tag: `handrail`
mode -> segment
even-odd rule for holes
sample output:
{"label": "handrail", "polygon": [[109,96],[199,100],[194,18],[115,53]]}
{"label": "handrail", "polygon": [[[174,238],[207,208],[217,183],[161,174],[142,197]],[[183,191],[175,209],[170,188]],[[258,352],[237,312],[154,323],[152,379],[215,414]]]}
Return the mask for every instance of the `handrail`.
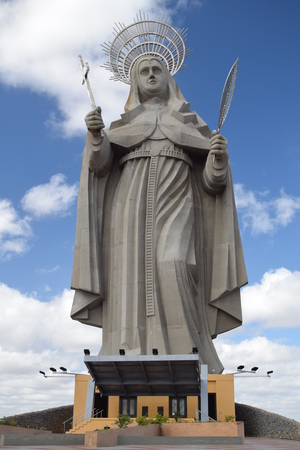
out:
{"label": "handrail", "polygon": [[76,426],[83,422],[84,420],[85,415],[86,411],[91,411],[91,417],[93,417],[93,418],[98,416],[98,414],[101,414],[100,418],[101,417],[102,419],[102,414],[104,410],[105,409],[100,410],[95,408],[91,410],[89,409],[91,408],[86,408],[86,409],[81,411],[75,415],[63,422],[64,432],[65,433],[66,424],[71,421],[71,425],[73,425],[74,422]]}
{"label": "handrail", "polygon": [[103,409],[101,410],[97,410],[94,414],[93,416],[94,418],[98,416],[98,414],[100,414],[101,412],[101,416],[100,417],[102,418],[102,412],[105,410]]}
{"label": "handrail", "polygon": [[[75,415],[63,422],[64,430],[64,434],[65,432],[66,423],[71,422],[71,424],[72,426],[75,422],[75,426],[76,426],[81,423],[84,419],[86,411],[91,411],[91,417],[92,417],[96,408],[95,408],[92,410],[89,409],[91,408],[86,408],[86,409],[81,411]],[[79,416],[81,417],[78,417]]]}
{"label": "handrail", "polygon": [[75,415],[63,422],[63,424],[64,424],[77,417],[79,414],[84,413],[86,412],[87,408],[86,409],[81,411]]}
{"label": "handrail", "polygon": [[197,411],[202,415],[202,414],[212,421],[217,422],[217,421],[208,415],[196,408],[194,409]]}

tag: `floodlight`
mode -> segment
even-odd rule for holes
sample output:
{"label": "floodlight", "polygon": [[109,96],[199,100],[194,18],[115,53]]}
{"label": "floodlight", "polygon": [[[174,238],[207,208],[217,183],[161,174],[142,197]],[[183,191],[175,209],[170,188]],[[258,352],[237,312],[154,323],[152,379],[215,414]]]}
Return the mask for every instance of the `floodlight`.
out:
{"label": "floodlight", "polygon": [[125,350],[123,349],[119,349],[119,355],[124,356],[125,354]]}
{"label": "floodlight", "polygon": [[57,371],[55,368],[51,367],[50,366],[50,370],[54,373],[58,372]]}
{"label": "floodlight", "polygon": [[193,347],[192,349],[192,353],[194,354],[198,354],[198,348],[197,347]]}
{"label": "floodlight", "polygon": [[85,356],[90,355],[90,350],[88,349],[84,349],[84,355],[87,355]]}
{"label": "floodlight", "polygon": [[40,373],[44,376],[45,376],[45,372],[41,371],[38,372]]}
{"label": "floodlight", "polygon": [[239,365],[237,368],[237,370],[243,370],[245,366],[243,365]]}
{"label": "floodlight", "polygon": [[67,372],[67,369],[63,367],[60,367],[60,368],[63,372]]}
{"label": "floodlight", "polygon": [[258,367],[254,366],[256,367],[251,368],[252,373],[253,372],[256,372],[258,369]]}
{"label": "floodlight", "polygon": [[267,371],[267,375],[269,375],[273,373],[273,370],[269,371]]}
{"label": "floodlight", "polygon": [[153,348],[152,350],[152,354],[156,356],[157,354],[158,356],[158,349],[157,348]]}

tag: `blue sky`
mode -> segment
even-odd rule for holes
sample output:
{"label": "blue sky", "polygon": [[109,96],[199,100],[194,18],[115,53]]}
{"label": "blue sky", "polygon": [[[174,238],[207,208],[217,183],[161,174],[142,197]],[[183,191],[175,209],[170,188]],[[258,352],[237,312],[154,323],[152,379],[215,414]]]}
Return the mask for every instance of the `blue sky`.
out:
{"label": "blue sky", "polygon": [[71,0],[44,2],[36,0],[1,1],[0,6],[0,116],[1,120],[0,187],[0,384],[0,416],[68,404],[73,402],[73,381],[67,380],[43,379],[37,371],[62,365],[76,371],[83,371],[83,348],[90,348],[95,355],[101,346],[101,331],[73,322],[69,317],[72,299],[70,287],[76,219],[76,200],[85,135],[84,117],[90,108],[86,88],[81,86],[77,55],[81,52],[91,67],[90,78],[96,102],[102,107],[103,118],[107,126],[122,113],[129,87],[109,80],[109,73],[98,66],[107,60],[99,44],[111,40],[114,22],[132,23],[134,15],[141,9],[154,19],[168,10],[175,28],[188,27],[187,45],[195,49],[185,62],[190,66],[174,77],[191,106],[213,129],[217,127],[220,97],[227,74],[235,59],[239,57],[237,84],[231,108],[222,130],[227,139],[233,174],[240,227],[249,281],[242,293],[244,325],[236,330],[218,337],[215,344],[227,372],[231,372],[240,364],[250,367],[257,365],[261,376],[273,368],[273,378],[235,379],[236,401],[279,413],[299,421],[300,384],[298,375],[300,370],[300,304],[299,300],[300,282],[299,239],[300,206],[299,177],[300,173],[299,80],[299,31],[300,4],[298,0],[253,0],[249,2],[238,0],[181,0],[172,2],[153,0],[151,9],[146,0],[127,0],[125,10],[123,1]]}

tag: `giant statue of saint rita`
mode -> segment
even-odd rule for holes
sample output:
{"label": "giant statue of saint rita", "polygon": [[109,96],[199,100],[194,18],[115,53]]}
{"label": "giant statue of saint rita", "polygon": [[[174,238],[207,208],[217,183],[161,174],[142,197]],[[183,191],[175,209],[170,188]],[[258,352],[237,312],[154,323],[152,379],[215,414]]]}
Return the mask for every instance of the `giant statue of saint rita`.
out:
{"label": "giant statue of saint rita", "polygon": [[152,355],[152,349],[157,347],[159,354],[188,354],[197,346],[201,362],[209,365],[210,370],[220,373],[223,369],[212,342],[217,335],[241,325],[240,287],[247,283],[247,279],[237,219],[226,138],[215,132],[211,133],[207,125],[189,106],[164,64],[154,57],[149,56],[140,58],[134,66],[131,75],[131,87],[124,114],[104,133],[100,107],[86,115],[85,119],[88,130],[81,171],[74,262],[71,286],[75,291],[71,317],[83,323],[103,328],[103,342],[100,355],[118,355],[120,347],[125,349],[127,355]]}

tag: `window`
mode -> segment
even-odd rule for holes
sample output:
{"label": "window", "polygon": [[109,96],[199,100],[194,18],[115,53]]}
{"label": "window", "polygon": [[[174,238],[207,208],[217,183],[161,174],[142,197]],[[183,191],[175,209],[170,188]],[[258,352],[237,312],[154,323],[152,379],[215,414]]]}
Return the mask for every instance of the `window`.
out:
{"label": "window", "polygon": [[142,416],[147,416],[148,418],[148,406],[142,406]]}
{"label": "window", "polygon": [[120,413],[123,414],[127,414],[131,417],[136,417],[137,397],[120,397]]}
{"label": "window", "polygon": [[186,397],[169,397],[169,417],[173,417],[175,416],[175,412],[179,412],[181,417],[187,417],[186,404]]}
{"label": "window", "polygon": [[161,415],[162,417],[164,414],[164,407],[162,406],[158,406],[157,409],[157,413]]}

